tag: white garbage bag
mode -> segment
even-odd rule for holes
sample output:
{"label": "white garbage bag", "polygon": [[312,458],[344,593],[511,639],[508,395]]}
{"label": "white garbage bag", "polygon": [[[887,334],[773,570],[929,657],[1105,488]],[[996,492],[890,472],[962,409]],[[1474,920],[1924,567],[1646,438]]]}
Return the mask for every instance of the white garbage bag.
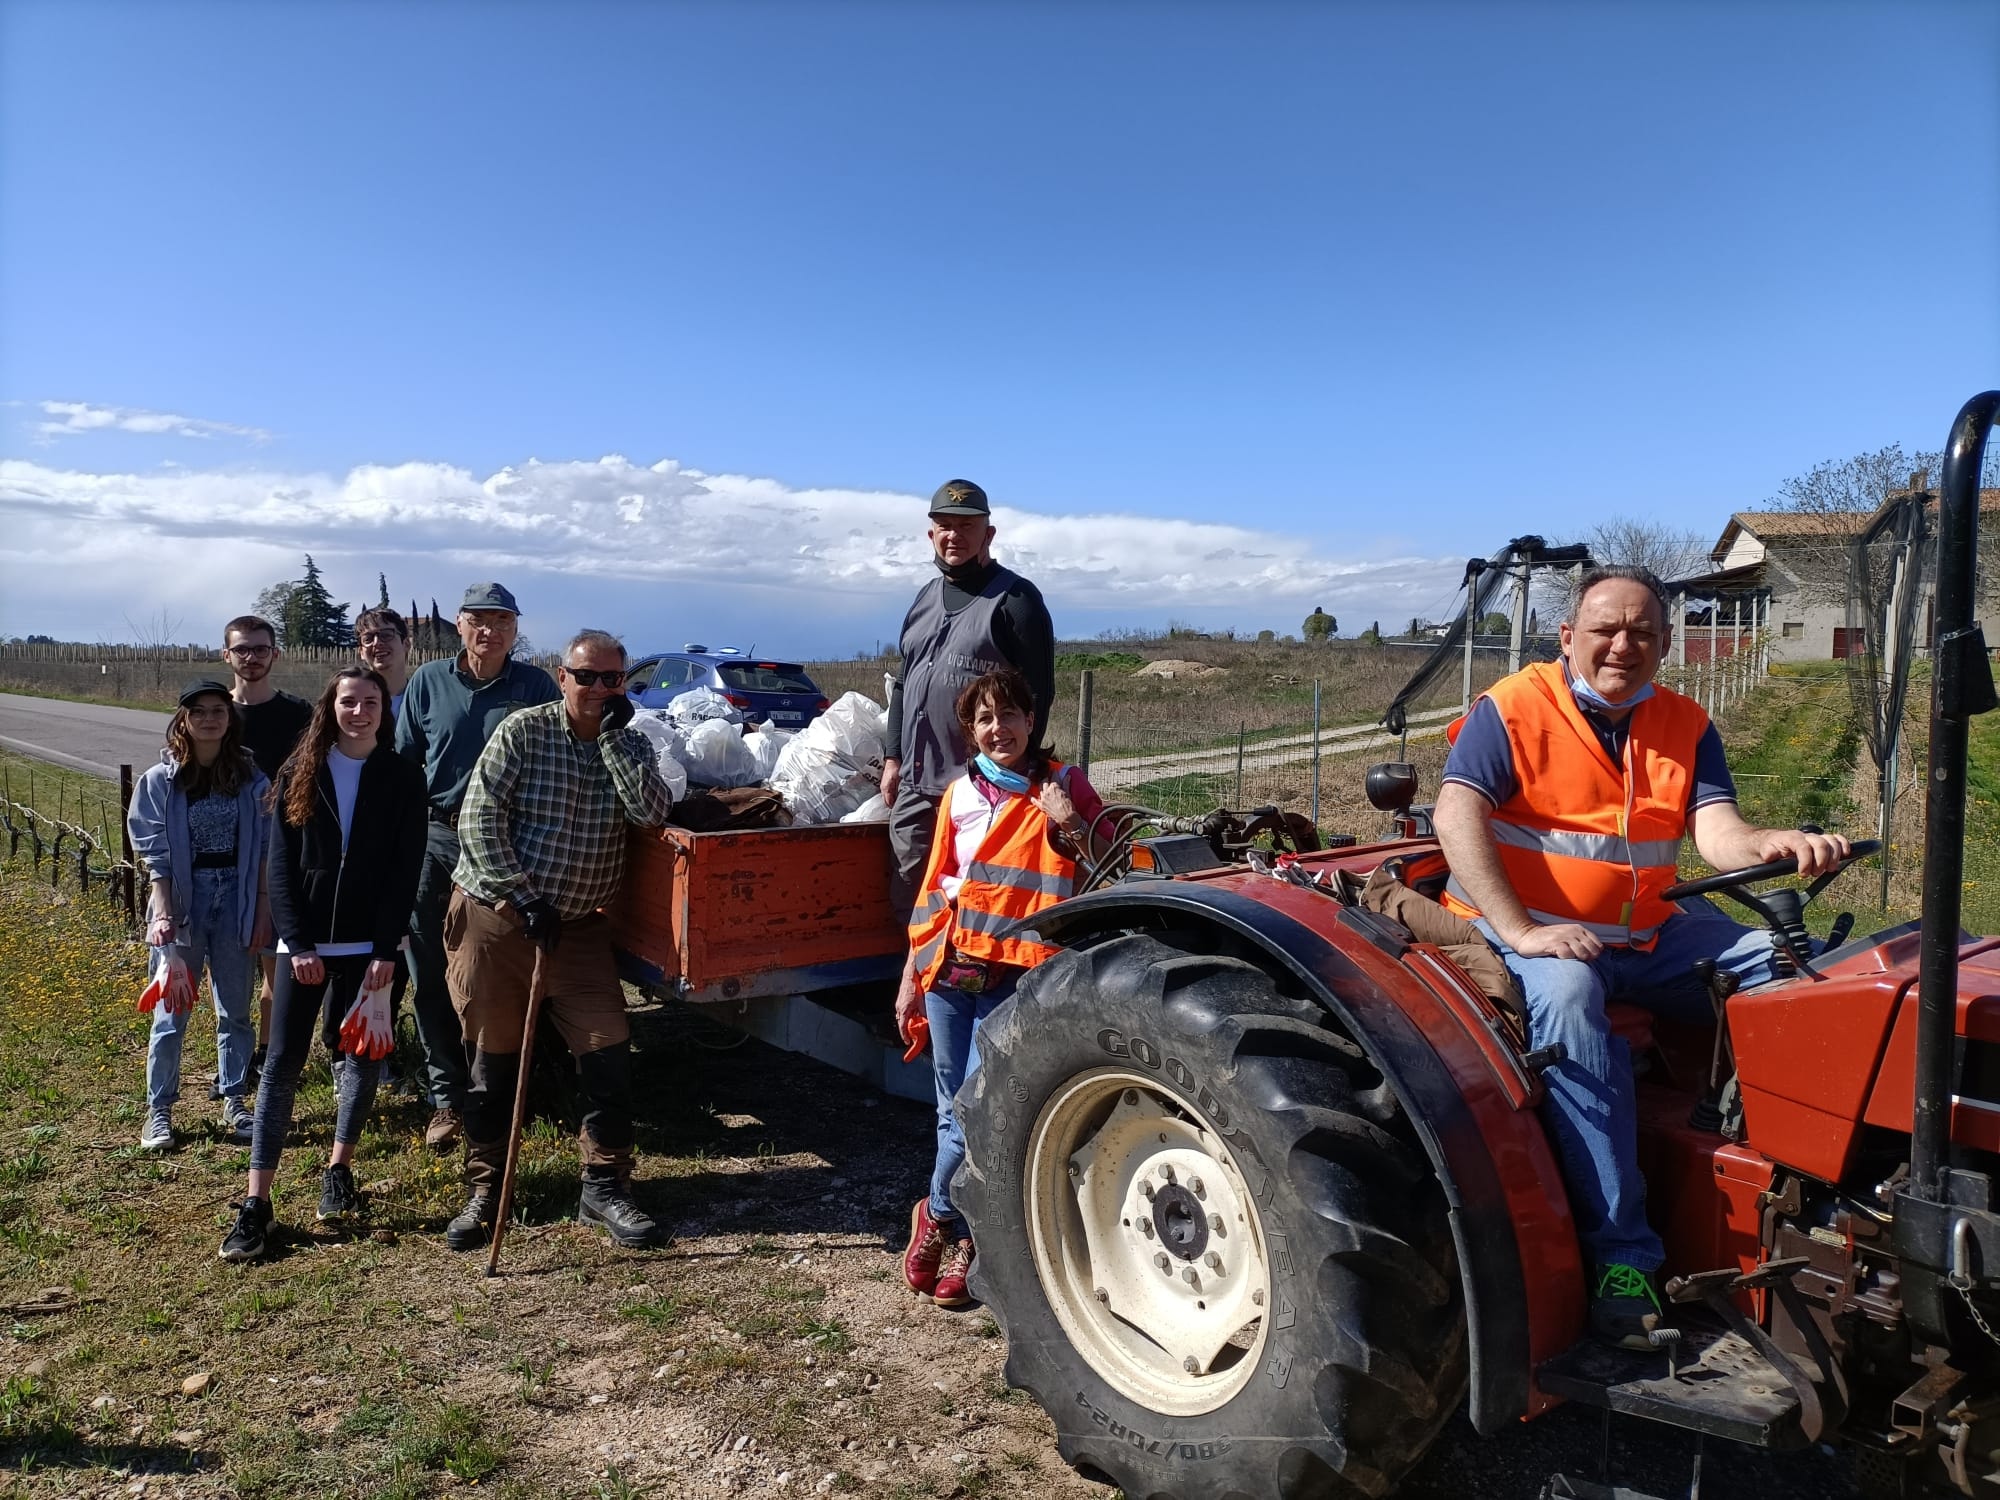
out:
{"label": "white garbage bag", "polygon": [[685,762],[687,751],[687,737],[658,711],[641,711],[635,715],[631,726],[642,734],[653,748],[658,768],[673,799],[678,802],[685,797],[689,780]]}
{"label": "white garbage bag", "polygon": [[743,713],[719,692],[707,687],[700,687],[672,698],[663,711],[675,725],[690,731],[701,722],[718,720],[731,724],[742,724]]}
{"label": "white garbage bag", "polygon": [[758,781],[768,781],[775,772],[785,746],[795,738],[796,732],[777,729],[767,726],[760,729],[746,730],[743,739],[756,758],[759,770]]}
{"label": "white garbage bag", "polygon": [[864,804],[879,788],[883,756],[883,709],[861,693],[848,693],[784,745],[767,783],[783,796],[797,823],[833,822]]}
{"label": "white garbage bag", "polygon": [[802,735],[820,734],[826,746],[857,770],[870,771],[879,780],[884,753],[885,709],[860,692],[849,692],[844,694],[803,731]]}
{"label": "white garbage bag", "polygon": [[687,745],[687,770],[691,782],[718,788],[732,788],[750,785],[759,779],[759,767],[755,754],[745,742],[740,726],[712,719],[698,723],[689,734]]}
{"label": "white garbage bag", "polygon": [[854,810],[842,816],[839,821],[845,824],[880,822],[886,823],[890,816],[888,805],[878,791]]}

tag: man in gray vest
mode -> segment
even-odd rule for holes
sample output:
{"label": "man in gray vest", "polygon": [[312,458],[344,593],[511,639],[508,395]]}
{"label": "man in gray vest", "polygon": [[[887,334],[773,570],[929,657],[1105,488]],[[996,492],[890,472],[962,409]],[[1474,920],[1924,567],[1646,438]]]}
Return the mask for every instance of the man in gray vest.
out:
{"label": "man in gray vest", "polygon": [[929,855],[938,804],[949,783],[963,771],[971,754],[959,731],[955,706],[958,693],[975,678],[1009,666],[1025,675],[1035,700],[1034,744],[1043,744],[1054,692],[1054,636],[1051,618],[1036,586],[992,560],[993,527],[986,492],[970,481],[953,479],[931,497],[929,534],[939,575],[923,586],[907,615],[900,638],[902,669],[889,703],[882,793],[891,810],[890,833],[895,862],[891,901],[900,915],[908,916]]}

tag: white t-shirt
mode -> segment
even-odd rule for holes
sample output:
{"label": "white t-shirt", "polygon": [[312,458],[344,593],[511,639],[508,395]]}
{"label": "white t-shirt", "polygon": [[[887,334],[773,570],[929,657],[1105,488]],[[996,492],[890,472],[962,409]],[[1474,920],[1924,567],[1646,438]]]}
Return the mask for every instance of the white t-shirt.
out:
{"label": "white t-shirt", "polygon": [[[336,809],[344,851],[347,845],[362,771],[366,761],[349,757],[336,746],[331,747],[327,759],[328,769],[334,786]],[[372,942],[354,942],[320,943],[316,951],[323,957],[353,956],[372,952]]]}

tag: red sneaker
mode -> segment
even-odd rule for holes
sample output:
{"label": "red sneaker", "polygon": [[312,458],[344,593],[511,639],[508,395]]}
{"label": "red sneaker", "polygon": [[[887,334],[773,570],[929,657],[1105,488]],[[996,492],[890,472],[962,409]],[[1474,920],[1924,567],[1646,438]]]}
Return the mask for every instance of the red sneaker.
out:
{"label": "red sneaker", "polygon": [[959,1307],[967,1305],[973,1300],[967,1286],[967,1279],[975,1251],[970,1237],[951,1241],[943,1252],[933,1294],[933,1302],[939,1307]]}
{"label": "red sneaker", "polygon": [[946,1247],[945,1235],[929,1213],[927,1197],[919,1199],[912,1211],[910,1237],[903,1260],[903,1271],[906,1283],[913,1292],[922,1297],[932,1297],[937,1287],[940,1259]]}

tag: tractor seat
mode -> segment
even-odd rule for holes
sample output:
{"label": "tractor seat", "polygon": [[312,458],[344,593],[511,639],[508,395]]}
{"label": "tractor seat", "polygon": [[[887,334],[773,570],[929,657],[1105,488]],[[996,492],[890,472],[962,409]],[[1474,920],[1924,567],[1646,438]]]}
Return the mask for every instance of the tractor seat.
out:
{"label": "tractor seat", "polygon": [[1612,1034],[1625,1040],[1634,1058],[1652,1050],[1655,1044],[1652,1013],[1640,1007],[1622,1002],[1609,1002],[1606,1007],[1606,1017]]}

